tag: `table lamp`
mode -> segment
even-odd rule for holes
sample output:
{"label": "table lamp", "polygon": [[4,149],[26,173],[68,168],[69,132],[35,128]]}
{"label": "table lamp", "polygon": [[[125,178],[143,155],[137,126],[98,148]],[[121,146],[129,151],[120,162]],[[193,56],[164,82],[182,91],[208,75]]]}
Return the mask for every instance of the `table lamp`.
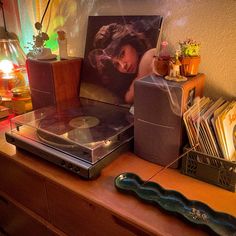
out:
{"label": "table lamp", "polygon": [[19,42],[16,38],[15,34],[8,32],[6,28],[6,24],[4,12],[3,5],[2,1],[0,1],[0,7],[2,11],[3,20],[5,28],[1,27],[0,38],[0,96],[5,97],[11,97],[11,88],[25,86],[26,81],[25,77],[26,73],[26,69],[25,65],[26,57],[23,51],[20,46]]}

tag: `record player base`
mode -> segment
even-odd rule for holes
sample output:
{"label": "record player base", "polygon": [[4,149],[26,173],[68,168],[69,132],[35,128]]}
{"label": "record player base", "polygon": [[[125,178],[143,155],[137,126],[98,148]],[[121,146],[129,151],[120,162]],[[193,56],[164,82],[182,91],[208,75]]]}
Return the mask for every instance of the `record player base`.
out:
{"label": "record player base", "polygon": [[[114,178],[122,172],[135,172],[145,180],[162,167],[146,161],[129,152],[121,155],[110,164],[102,170],[101,174],[97,179],[86,181],[74,174],[56,166],[25,151],[18,149],[6,142],[4,135],[6,125],[2,129],[0,123],[0,235],[41,235],[45,236],[52,235],[115,235],[129,236],[140,235],[172,235],[180,236],[210,235],[204,230],[189,224],[175,216],[168,214],[160,209],[142,202],[132,196],[124,195],[116,190],[114,184]],[[217,211],[226,212],[236,216],[236,210],[234,206],[236,201],[236,195],[231,192],[181,174],[178,170],[168,169],[152,179],[167,189],[172,189],[180,192],[188,198],[202,201]]]}
{"label": "record player base", "polygon": [[6,140],[17,147],[21,148],[30,152],[65,169],[74,173],[85,179],[93,179],[97,178],[100,174],[101,170],[107,165],[113,161],[117,156],[126,151],[131,150],[132,142],[132,137],[125,142],[120,145],[110,153],[95,163],[93,164],[86,162],[81,159],[75,158],[62,152],[45,145],[43,145],[39,142],[33,141],[23,136],[13,132],[6,132]]}

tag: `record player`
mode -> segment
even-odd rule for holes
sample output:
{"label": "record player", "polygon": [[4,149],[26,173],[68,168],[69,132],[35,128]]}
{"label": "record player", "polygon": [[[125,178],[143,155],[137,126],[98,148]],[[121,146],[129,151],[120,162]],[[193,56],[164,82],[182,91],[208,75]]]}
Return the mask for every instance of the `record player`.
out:
{"label": "record player", "polygon": [[21,148],[31,152],[47,160],[73,172],[83,177],[88,179],[96,177],[104,166],[110,162],[121,152],[129,149],[133,136],[133,117],[126,108],[87,99],[80,98],[72,101],[67,101],[60,105],[43,108],[15,117],[11,119],[11,131],[6,133],[7,141]]}
{"label": "record player", "polygon": [[[47,104],[51,106],[43,107],[11,119],[11,131],[6,133],[6,138],[8,142],[35,154],[40,157],[60,166],[85,178],[90,179],[98,176],[104,166],[111,162],[120,153],[128,149],[132,146],[133,134],[133,115],[129,112],[130,106],[123,101],[124,92],[132,82],[130,79],[123,74],[109,74],[114,77],[110,85],[104,78],[104,76],[98,73],[91,64],[89,57],[91,51],[94,50],[92,37],[94,38],[99,27],[115,22],[119,24],[125,24],[139,21],[153,27],[150,31],[154,37],[149,37],[151,46],[155,47],[159,30],[162,20],[161,16],[97,16],[89,17],[85,52],[85,56],[83,60],[82,72],[78,79],[80,83],[79,90],[79,96],[69,100],[57,99],[48,99],[48,101],[56,101],[55,104]],[[61,94],[64,85],[70,81],[68,77],[60,77],[60,72],[54,70],[59,68],[63,70],[60,66],[52,66],[53,68],[47,80],[52,80],[49,85],[54,86],[52,96],[56,94]],[[34,77],[31,65],[39,62],[30,61],[28,64],[29,76],[29,85],[34,84],[34,90],[37,91],[37,98],[43,100],[45,95],[42,90],[43,82]],[[37,74],[43,71],[45,65],[48,69],[47,63],[43,62]],[[35,88],[35,81],[39,81],[40,89]],[[58,62],[49,61],[50,65]],[[57,93],[56,89],[60,89],[60,93]],[[120,81],[123,83],[119,86]],[[53,77],[54,74],[58,76]]]}

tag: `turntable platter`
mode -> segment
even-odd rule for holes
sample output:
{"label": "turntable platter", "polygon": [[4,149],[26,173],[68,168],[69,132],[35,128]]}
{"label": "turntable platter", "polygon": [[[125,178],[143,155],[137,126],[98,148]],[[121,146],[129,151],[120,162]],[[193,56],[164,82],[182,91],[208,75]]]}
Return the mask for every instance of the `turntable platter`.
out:
{"label": "turntable platter", "polygon": [[83,104],[79,107],[73,109],[69,108],[65,110],[60,110],[60,112],[57,110],[49,115],[40,120],[39,124],[39,128],[37,132],[39,139],[44,142],[54,146],[66,148],[71,148],[76,144],[84,146],[91,148],[95,147],[99,142],[103,142],[106,140],[110,140],[120,132],[126,127],[130,125],[131,123],[127,114],[127,109],[120,109],[116,107],[101,103],[95,104],[91,102],[87,102],[89,103]]}
{"label": "turntable platter", "polygon": [[69,125],[75,128],[80,128],[82,129],[91,128],[98,125],[100,121],[99,120],[99,119],[93,116],[82,116],[74,118],[70,121],[69,120]]}

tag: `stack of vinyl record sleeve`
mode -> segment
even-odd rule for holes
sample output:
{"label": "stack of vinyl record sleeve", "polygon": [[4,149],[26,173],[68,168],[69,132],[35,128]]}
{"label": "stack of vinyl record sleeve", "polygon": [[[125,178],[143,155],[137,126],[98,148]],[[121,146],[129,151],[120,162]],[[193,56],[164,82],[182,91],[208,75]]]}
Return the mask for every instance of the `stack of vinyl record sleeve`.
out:
{"label": "stack of vinyl record sleeve", "polygon": [[197,151],[203,152],[212,156],[225,158],[227,160],[232,161],[236,161],[236,100],[228,101],[221,97],[216,100],[214,100],[208,97],[203,97],[197,99],[193,105],[183,114],[183,118],[186,128],[190,144],[193,148],[195,146]]}

